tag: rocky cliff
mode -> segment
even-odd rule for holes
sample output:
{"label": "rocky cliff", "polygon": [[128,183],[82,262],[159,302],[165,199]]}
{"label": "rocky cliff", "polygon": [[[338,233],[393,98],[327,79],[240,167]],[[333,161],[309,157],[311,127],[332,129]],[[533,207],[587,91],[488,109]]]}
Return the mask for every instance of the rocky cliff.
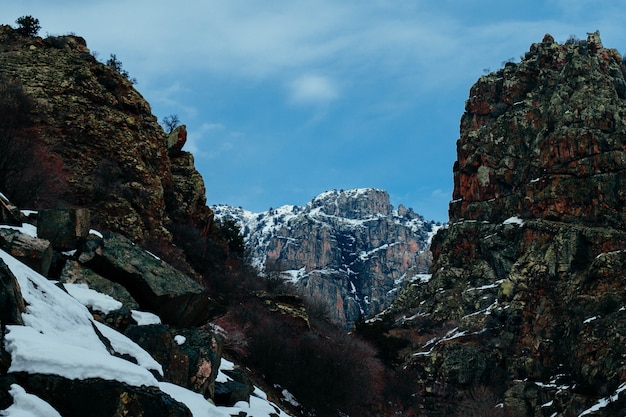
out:
{"label": "rocky cliff", "polygon": [[558,44],[549,34],[539,43],[533,44],[520,63],[507,63],[503,69],[480,78],[471,89],[462,118],[454,174],[454,200],[450,205],[450,227],[436,234],[432,246],[434,260],[429,281],[416,283],[400,295],[388,313],[371,325],[384,329],[389,340],[403,339],[410,347],[399,351],[404,368],[413,370],[420,416],[453,415],[579,416],[616,416],[626,412],[626,343],[626,296],[624,290],[626,251],[626,86],[622,58],[616,50],[604,48],[596,31],[585,40]]}
{"label": "rocky cliff", "polygon": [[[215,303],[198,272],[187,261],[189,254],[171,243],[187,236],[192,247],[211,246],[216,260],[206,268],[224,267],[226,242],[218,237],[212,211],[206,206],[203,179],[195,169],[192,155],[182,150],[187,134],[183,125],[166,135],[145,101],[119,66],[98,63],[80,36],[27,37],[8,26],[0,26],[0,252],[0,415],[99,416],[283,415],[287,415],[266,399],[268,395],[255,388],[245,372],[222,357],[222,340],[207,321],[223,313],[224,306]],[[146,243],[163,253],[181,270],[142,246]]]}
{"label": "rocky cliff", "polygon": [[173,223],[192,224],[206,233],[212,222],[212,212],[207,208],[203,180],[193,166],[193,157],[180,149],[186,137],[184,126],[175,131],[169,140],[147,103],[126,76],[113,66],[101,63],[91,54],[83,38],[76,36],[23,37],[9,26],[0,25],[0,76],[4,83],[18,86],[30,102],[28,117],[12,134],[32,138],[33,142],[43,146],[44,162],[54,158],[57,162],[51,175],[62,179],[65,192],[56,203],[68,206],[95,208],[93,221],[103,229],[118,231],[139,243],[152,239],[170,241],[171,235],[168,228]]}
{"label": "rocky cliff", "polygon": [[253,263],[270,278],[280,276],[292,282],[300,292],[311,298],[328,303],[331,319],[349,328],[356,320],[378,313],[387,307],[401,289],[427,271],[430,264],[429,242],[436,230],[440,227],[401,205],[396,210],[391,206],[387,192],[375,189],[355,189],[343,191],[328,191],[316,197],[304,207],[285,206],[258,214],[228,206],[213,206],[217,217],[234,219],[239,224],[249,248]]}

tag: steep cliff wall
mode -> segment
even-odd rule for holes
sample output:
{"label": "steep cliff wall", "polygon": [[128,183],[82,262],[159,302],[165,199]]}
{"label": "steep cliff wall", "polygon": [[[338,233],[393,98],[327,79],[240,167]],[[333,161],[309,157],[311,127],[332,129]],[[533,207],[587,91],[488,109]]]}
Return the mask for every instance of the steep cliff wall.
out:
{"label": "steep cliff wall", "polygon": [[454,200],[450,205],[451,226],[434,237],[432,277],[428,282],[416,283],[397,299],[390,314],[380,319],[388,323],[387,335],[403,338],[412,346],[402,352],[404,365],[415,372],[423,415],[504,415],[523,416],[624,415],[626,400],[621,394],[626,388],[626,299],[624,281],[626,261],[625,193],[626,187],[626,100],[622,58],[617,51],[604,48],[597,32],[585,40],[558,45],[548,34],[541,43],[534,44],[519,64],[508,63],[503,69],[483,77],[472,87],[462,119],[457,161],[454,167]]}
{"label": "steep cliff wall", "polygon": [[214,206],[215,216],[235,218],[245,235],[254,264],[269,276],[278,274],[291,281],[307,296],[329,303],[332,320],[350,327],[355,320],[376,314],[388,306],[400,290],[422,273],[427,272],[430,262],[429,242],[438,227],[402,205],[394,211],[386,191],[374,189],[356,189],[343,191],[329,191],[316,197],[304,207],[286,206],[263,213],[253,213],[227,206]]}
{"label": "steep cliff wall", "polygon": [[[114,68],[97,61],[87,47],[85,40],[76,36],[65,36],[42,38],[21,36],[9,26],[0,26],[0,76],[21,86],[33,103],[28,123],[24,126],[37,141],[43,143],[49,159],[53,155],[60,159],[61,165],[53,175],[62,176],[68,188],[64,196],[66,205],[95,208],[94,215],[101,228],[118,231],[138,242],[153,238],[169,240],[169,233],[165,228],[173,221],[192,223],[202,229],[207,229],[213,216],[206,204],[203,180],[195,170],[192,155],[179,150],[182,138],[168,147],[168,137],[152,113],[149,105],[134,87],[130,80]],[[186,135],[185,129],[176,131],[182,136]]]}

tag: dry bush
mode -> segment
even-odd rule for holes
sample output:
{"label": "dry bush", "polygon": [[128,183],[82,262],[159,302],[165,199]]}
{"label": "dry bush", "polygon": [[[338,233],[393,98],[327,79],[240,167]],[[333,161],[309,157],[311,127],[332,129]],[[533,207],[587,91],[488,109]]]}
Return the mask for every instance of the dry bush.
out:
{"label": "dry bush", "polygon": [[260,373],[268,382],[282,386],[291,392],[305,409],[319,417],[336,416],[341,412],[351,415],[368,415],[381,404],[381,393],[384,385],[383,368],[373,348],[365,342],[324,321],[309,328],[298,318],[269,311],[260,299],[251,298],[231,307],[229,313],[215,322],[234,336],[225,346],[234,349],[237,356],[242,356],[245,364]]}

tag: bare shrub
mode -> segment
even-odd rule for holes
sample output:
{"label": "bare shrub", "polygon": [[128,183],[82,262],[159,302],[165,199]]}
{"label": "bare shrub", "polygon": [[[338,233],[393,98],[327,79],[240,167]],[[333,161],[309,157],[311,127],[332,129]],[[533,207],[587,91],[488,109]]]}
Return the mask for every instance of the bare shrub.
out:
{"label": "bare shrub", "polygon": [[481,385],[472,386],[469,391],[465,393],[455,415],[459,417],[507,417],[512,416],[502,407],[500,398],[495,394],[493,390],[489,387]]}

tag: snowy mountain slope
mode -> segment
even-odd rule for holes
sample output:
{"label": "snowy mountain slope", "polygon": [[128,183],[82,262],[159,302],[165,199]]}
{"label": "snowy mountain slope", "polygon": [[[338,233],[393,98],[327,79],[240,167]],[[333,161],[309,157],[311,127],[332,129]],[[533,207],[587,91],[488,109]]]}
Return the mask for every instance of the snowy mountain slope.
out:
{"label": "snowy mountain slope", "polygon": [[[0,249],[0,259],[6,264],[17,280],[23,298],[26,304],[26,312],[22,314],[23,325],[7,325],[4,337],[4,348],[11,358],[8,374],[29,374],[56,375],[72,380],[93,380],[100,379],[119,382],[140,388],[153,387],[183,403],[191,410],[193,416],[206,416],[225,417],[242,411],[258,416],[287,415],[275,406],[269,403],[264,393],[256,388],[249,403],[241,402],[232,407],[217,407],[200,395],[182,387],[159,381],[155,374],[163,376],[162,367],[144,350],[124,335],[105,325],[95,321],[87,308],[53,282],[40,275]],[[2,416],[60,415],[48,403],[29,393],[19,384],[12,384],[9,393],[13,398],[13,404],[0,412]],[[91,291],[88,301],[92,306],[108,306],[111,297]],[[223,366],[228,367],[232,364],[223,359]],[[219,378],[226,380],[227,376],[220,373]]]}
{"label": "snowy mountain slope", "polygon": [[241,229],[250,252],[251,264],[267,275],[278,274],[294,283],[305,295],[324,300],[337,307],[331,315],[336,321],[349,326],[361,317],[375,314],[385,308],[397,292],[416,276],[427,271],[429,264],[428,244],[440,226],[404,207],[392,208],[386,191],[370,188],[340,191],[334,190],[320,194],[305,206],[286,205],[260,213],[254,213],[241,208],[222,205],[213,207],[216,217],[235,220]]}

